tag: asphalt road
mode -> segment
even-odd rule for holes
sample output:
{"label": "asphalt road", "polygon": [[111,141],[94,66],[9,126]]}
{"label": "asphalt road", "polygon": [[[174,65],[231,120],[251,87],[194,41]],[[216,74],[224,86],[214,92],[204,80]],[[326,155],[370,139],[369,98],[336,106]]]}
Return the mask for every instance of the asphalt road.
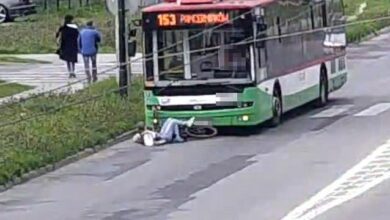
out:
{"label": "asphalt road", "polygon": [[[282,218],[344,174],[390,138],[390,77],[389,73],[390,53],[390,35],[384,35],[363,45],[349,49],[349,62],[350,76],[348,84],[340,91],[332,95],[332,100],[328,107],[321,109],[304,108],[290,114],[283,125],[274,129],[261,129],[258,134],[244,137],[224,136],[209,140],[192,142],[151,149],[125,142],[78,162],[0,194],[0,219],[11,220],[27,219],[32,220],[50,219],[67,220],[123,220],[213,220],[217,219],[230,220],[277,220]],[[326,207],[327,202],[338,198],[334,193],[330,200],[322,200],[321,195],[311,201],[315,215],[319,219],[341,220],[348,219],[388,219],[390,212],[386,207],[389,201],[390,183],[385,178],[369,190],[360,190],[361,194],[355,197],[347,193],[349,198]],[[368,181],[377,177],[364,176]],[[384,158],[382,166],[388,165]]]}

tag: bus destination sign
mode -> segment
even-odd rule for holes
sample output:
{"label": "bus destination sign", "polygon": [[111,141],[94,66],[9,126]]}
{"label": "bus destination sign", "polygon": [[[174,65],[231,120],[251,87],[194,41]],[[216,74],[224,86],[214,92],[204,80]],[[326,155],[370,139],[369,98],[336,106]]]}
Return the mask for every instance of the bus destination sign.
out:
{"label": "bus destination sign", "polygon": [[230,23],[230,18],[229,14],[221,12],[217,13],[195,13],[191,14],[171,13],[166,13],[158,14],[157,17],[157,23],[159,27],[170,27],[198,25],[212,25],[219,24]]}

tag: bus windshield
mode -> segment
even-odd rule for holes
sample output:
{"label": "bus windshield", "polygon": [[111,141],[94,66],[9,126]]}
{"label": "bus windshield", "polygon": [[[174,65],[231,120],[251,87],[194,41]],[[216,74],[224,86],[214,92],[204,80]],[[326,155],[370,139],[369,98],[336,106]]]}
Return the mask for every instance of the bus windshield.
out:
{"label": "bus windshield", "polygon": [[251,61],[249,44],[242,44],[242,42],[249,41],[250,36],[244,29],[236,28],[222,28],[208,31],[204,29],[174,30],[161,30],[157,31],[158,46],[157,50],[160,51],[158,58],[159,78],[160,81],[169,80],[200,80],[233,79],[250,79],[250,59]]}

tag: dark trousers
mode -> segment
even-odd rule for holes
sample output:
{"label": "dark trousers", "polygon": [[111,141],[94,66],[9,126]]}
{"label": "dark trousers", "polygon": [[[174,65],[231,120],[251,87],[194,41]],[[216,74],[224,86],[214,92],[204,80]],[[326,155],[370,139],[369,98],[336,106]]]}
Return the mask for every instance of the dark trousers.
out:
{"label": "dark trousers", "polygon": [[[84,55],[83,57],[84,61],[85,71],[87,76],[88,82],[91,82],[91,79],[95,82],[97,81],[97,56],[95,55],[90,56],[86,56]],[[92,78],[91,78],[91,74],[90,63],[92,63]]]}
{"label": "dark trousers", "polygon": [[75,74],[75,63],[73,62],[66,61],[68,62],[66,62],[67,64],[68,73],[71,75]]}

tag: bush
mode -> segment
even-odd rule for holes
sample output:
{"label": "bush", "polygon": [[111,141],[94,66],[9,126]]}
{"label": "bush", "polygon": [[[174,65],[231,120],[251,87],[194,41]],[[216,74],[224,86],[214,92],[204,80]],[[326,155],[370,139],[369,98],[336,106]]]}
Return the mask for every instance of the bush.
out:
{"label": "bush", "polygon": [[[144,115],[143,104],[142,82],[137,78],[131,88],[131,94],[129,98],[122,98],[117,94],[111,91],[118,87],[114,78],[96,84],[87,89],[68,96],[64,94],[53,94],[47,97],[42,97],[26,101],[25,103],[13,104],[5,111],[4,107],[0,112],[0,134],[0,186],[16,176],[20,176],[27,172],[61,160],[86,148],[104,143],[110,139],[133,128],[137,121],[143,120]],[[43,116],[4,127],[3,124],[31,117],[38,114],[44,114]],[[84,102],[79,105],[71,105],[79,102]],[[65,108],[58,108],[65,105],[70,105]]]}

